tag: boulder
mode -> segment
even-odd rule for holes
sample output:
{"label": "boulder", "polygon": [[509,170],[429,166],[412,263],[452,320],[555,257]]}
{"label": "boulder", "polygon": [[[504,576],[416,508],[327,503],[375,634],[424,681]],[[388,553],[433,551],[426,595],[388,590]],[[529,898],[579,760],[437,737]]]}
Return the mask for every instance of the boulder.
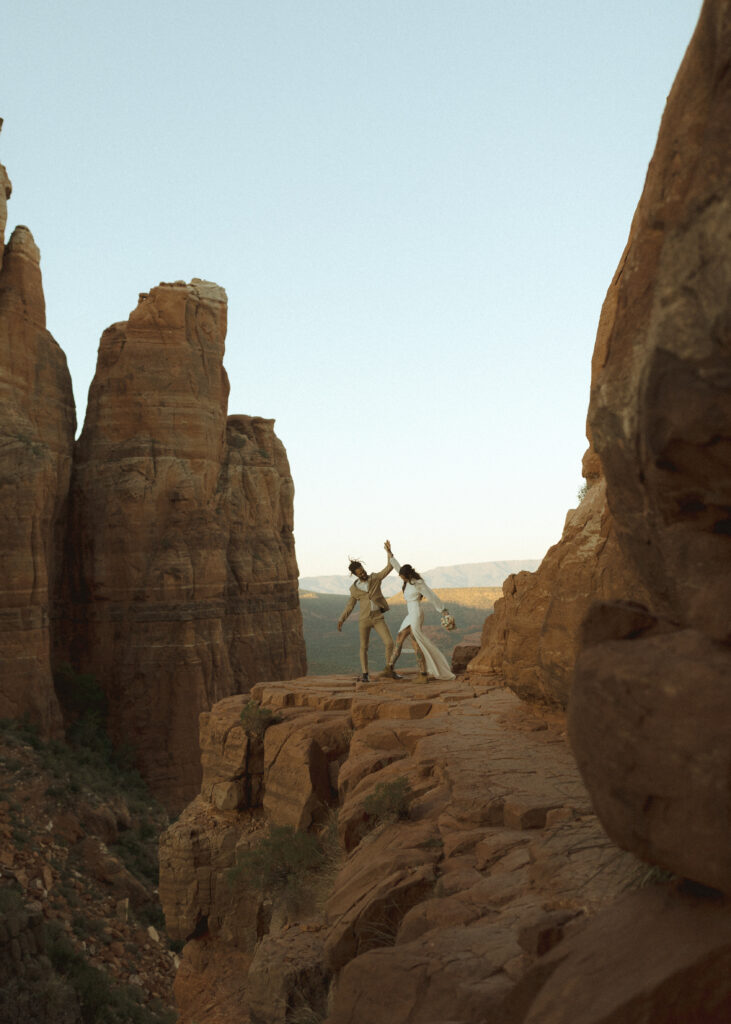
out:
{"label": "boulder", "polygon": [[692,1022],[696,1024],[725,1024],[731,1017],[731,916],[728,902],[656,886],[628,894],[613,906],[601,912],[576,935],[568,937],[536,964],[531,980],[547,976],[524,1019],[526,1024],[666,1024],[670,1022]]}
{"label": "boulder", "polygon": [[577,684],[570,711],[570,737],[578,764],[604,827],[618,844],[648,862],[731,894],[731,855],[726,824],[731,820],[731,753],[728,740],[728,724],[731,719],[731,650],[690,628],[668,634],[605,642],[584,649],[577,666]]}
{"label": "boulder", "polygon": [[731,386],[728,339],[731,309],[731,148],[727,127],[731,116],[731,2],[707,0],[668,99],[655,150],[627,244],[602,315],[604,325],[595,347],[588,423],[606,476],[607,498],[621,549],[647,591],[641,606],[603,602],[593,609],[586,623],[570,708],[571,741],[595,808],[611,838],[641,858],[730,893],[731,876],[727,845],[731,799],[728,741],[722,724],[728,719],[727,683],[731,666]]}
{"label": "boulder", "polygon": [[727,72],[731,41],[728,0],[707,0],[668,99],[643,191],[603,314],[605,323],[594,350],[588,423],[607,480],[607,498],[622,549],[649,594],[649,608],[664,618],[702,631],[718,641],[731,638],[731,390],[728,340],[731,305],[731,143],[727,129],[731,115],[731,85]]}
{"label": "boulder", "polygon": [[479,652],[482,642],[481,637],[481,633],[474,633],[466,636],[454,647],[451,660],[451,669],[456,675],[464,672],[468,664]]}

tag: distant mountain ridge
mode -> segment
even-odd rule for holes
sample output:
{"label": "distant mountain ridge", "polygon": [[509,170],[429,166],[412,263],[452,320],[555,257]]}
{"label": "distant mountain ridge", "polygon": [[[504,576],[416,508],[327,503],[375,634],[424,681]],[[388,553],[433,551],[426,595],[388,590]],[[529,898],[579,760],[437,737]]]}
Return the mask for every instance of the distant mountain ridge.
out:
{"label": "distant mountain ridge", "polygon": [[[433,568],[423,571],[423,575],[432,589],[441,587],[454,588],[489,587],[501,586],[507,576],[522,571],[535,571],[540,563],[541,559],[524,559],[460,564]],[[299,577],[299,589],[324,594],[347,594],[353,578],[347,574],[309,577]],[[382,589],[386,596],[396,593],[400,586],[397,575],[393,574],[384,581]]]}

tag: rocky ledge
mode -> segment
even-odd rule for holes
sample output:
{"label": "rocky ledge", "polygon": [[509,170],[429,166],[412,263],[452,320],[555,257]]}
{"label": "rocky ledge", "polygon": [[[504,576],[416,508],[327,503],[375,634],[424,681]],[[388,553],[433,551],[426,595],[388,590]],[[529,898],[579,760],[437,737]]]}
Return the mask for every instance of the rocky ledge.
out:
{"label": "rocky ledge", "polygon": [[[160,894],[170,935],[186,942],[175,988],[181,1023],[319,1021],[329,1024],[523,1022],[665,1021],[685,1006],[695,1014],[700,997],[711,1013],[692,1020],[721,1021],[731,1008],[727,978],[731,955],[731,917],[727,900],[719,894],[660,874],[611,843],[596,818],[567,743],[564,714],[524,703],[496,679],[419,685],[409,678],[364,686],[340,676],[258,684],[250,695],[229,697],[201,716],[203,791],[162,837]],[[285,825],[279,836],[315,835],[329,853],[295,883],[295,868],[284,885],[255,885],[235,870]],[[398,806],[386,807],[388,793],[400,795]],[[275,714],[269,727],[264,708]]]}

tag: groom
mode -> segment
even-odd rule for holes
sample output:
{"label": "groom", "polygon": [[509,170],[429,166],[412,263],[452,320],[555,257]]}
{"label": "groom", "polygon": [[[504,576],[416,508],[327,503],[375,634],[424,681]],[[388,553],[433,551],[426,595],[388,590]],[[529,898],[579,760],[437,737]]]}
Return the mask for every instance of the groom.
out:
{"label": "groom", "polygon": [[384,644],[386,668],[380,675],[390,678],[400,678],[390,665],[394,645],[388,626],[384,618],[384,612],[388,610],[388,604],[381,591],[381,581],[393,570],[390,561],[384,569],[376,573],[368,574],[360,561],[352,560],[347,568],[356,578],[350,588],[350,598],[337,624],[338,632],[358,602],[359,608],[360,658],[362,674],[357,681],[370,682],[368,668],[368,648],[371,630],[375,629]]}

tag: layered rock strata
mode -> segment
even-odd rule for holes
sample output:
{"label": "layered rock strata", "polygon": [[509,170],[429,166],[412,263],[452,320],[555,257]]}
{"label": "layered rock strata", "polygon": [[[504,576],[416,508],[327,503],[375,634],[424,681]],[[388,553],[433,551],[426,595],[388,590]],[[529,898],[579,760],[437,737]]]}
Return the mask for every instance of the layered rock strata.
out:
{"label": "layered rock strata", "polygon": [[[40,265],[40,253],[28,228],[19,225],[0,254],[0,498],[2,521],[0,540],[0,718],[20,718],[27,715],[46,737],[60,734],[63,725],[52,682],[50,620],[55,579],[58,572],[76,422],[71,382],[64,354],[47,329]],[[4,227],[6,216],[5,201],[11,190],[4,168],[0,168],[0,228]]]}
{"label": "layered rock strata", "polygon": [[605,603],[596,608],[587,622],[571,708],[572,744],[599,815],[614,840],[654,864],[731,894],[728,824],[731,819],[731,764],[726,726],[731,716],[731,354],[731,78],[731,2],[708,0],[671,92],[643,193],[615,280],[616,300],[607,315],[608,327],[595,351],[589,422],[606,475],[607,495],[621,548],[649,595],[643,607]]}
{"label": "layered rock strata", "polygon": [[139,767],[168,806],[179,809],[198,789],[197,715],[226,694],[243,692],[260,678],[291,678],[306,670],[293,534],[293,485],[284,447],[274,433],[274,421],[250,416],[227,417],[228,381],[222,364],[228,303],[223,288],[200,280],[163,285],[142,296],[128,322],[113,325],[103,335],[83,433],[74,446],[76,422],[71,383],[64,354],[47,331],[39,252],[27,227],[16,228],[6,248],[4,235],[11,184],[0,164],[0,508],[4,527],[0,541],[0,718],[30,717],[46,737],[62,733],[62,715],[53,686],[52,667],[64,662],[96,677],[109,695],[109,721],[116,740],[137,749]]}
{"label": "layered rock strata", "polygon": [[[201,718],[201,739],[205,776],[201,794],[162,837],[160,893],[170,934],[186,943],[175,989],[182,1024],[238,1021],[281,1022],[305,1015],[335,1024],[385,1024],[549,1021],[539,1007],[559,1007],[565,1021],[669,1021],[675,992],[682,988],[682,1005],[694,1011],[731,1005],[727,968],[731,942],[729,904],[667,887],[640,888],[647,869],[608,840],[591,808],[566,741],[564,715],[523,703],[505,687],[477,689],[460,678],[444,687],[403,682],[360,687],[341,676],[257,685],[251,692],[279,717],[261,736],[244,728],[247,697],[229,697]],[[330,837],[328,860],[295,890],[266,892],[236,874],[241,855],[256,849],[273,824]],[[409,786],[402,820],[379,821],[378,808],[385,784]],[[582,1016],[571,1016],[573,989],[581,1000]],[[338,845],[332,852],[332,820],[336,812]],[[700,1013],[697,1021],[723,1020]],[[658,949],[642,946],[654,936]]]}
{"label": "layered rock strata", "polygon": [[225,291],[216,285],[196,279],[190,283],[163,284],[143,296],[127,322],[113,325],[103,334],[83,431],[77,444],[71,490],[71,522],[66,554],[67,601],[58,622],[58,654],[101,681],[110,700],[110,719],[116,740],[135,746],[140,769],[155,790],[172,807],[181,807],[201,786],[196,732],[198,715],[224,696],[244,691],[261,675],[285,678],[300,674],[305,664],[292,525],[293,486],[284,448],[274,434],[273,421],[243,416],[225,419],[229,386],[223,363],[227,308]]}
{"label": "layered rock strata", "polygon": [[520,695],[566,705],[580,644],[580,626],[593,601],[630,600],[675,623],[691,626],[726,644],[731,636],[729,550],[731,531],[731,402],[729,398],[729,170],[731,163],[728,134],[729,90],[726,72],[729,50],[728,5],[722,0],[708,0],[670,95],[657,144],[625,250],[602,307],[593,357],[587,435],[591,444],[582,468],[590,489],[580,508],[569,513],[561,541],[549,551],[536,574],[519,574],[505,580],[503,597],[484,626],[482,651],[469,665],[475,673],[499,672]]}
{"label": "layered rock strata", "polygon": [[628,596],[641,600],[646,592],[618,546],[612,515],[607,506],[605,484],[591,449],[585,458],[585,471],[590,474],[587,491],[579,506],[568,513],[561,540],[548,551],[535,573],[523,572],[509,576],[503,585],[503,597],[495,603],[493,614],[484,623],[480,652],[469,663],[469,670],[475,677],[496,673],[522,698],[566,707],[571,690],[575,662],[579,649],[581,624],[592,603],[598,599],[611,599]]}

